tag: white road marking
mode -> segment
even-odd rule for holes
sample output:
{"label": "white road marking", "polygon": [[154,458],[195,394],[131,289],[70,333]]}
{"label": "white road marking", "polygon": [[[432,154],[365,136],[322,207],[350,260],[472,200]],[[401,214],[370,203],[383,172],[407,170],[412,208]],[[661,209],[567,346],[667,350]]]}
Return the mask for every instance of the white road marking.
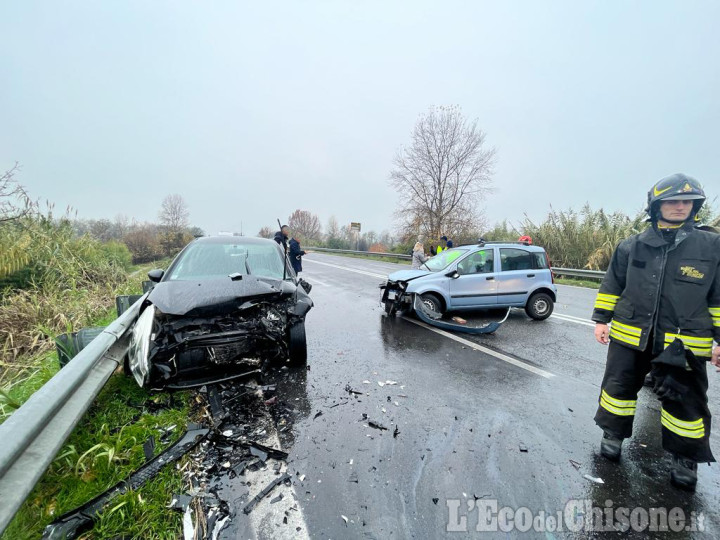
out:
{"label": "white road marking", "polygon": [[572,323],[584,325],[590,327],[594,327],[595,323],[587,319],[584,319],[568,315],[557,313],[553,313],[550,317],[555,318],[568,322],[572,322]]}
{"label": "white road marking", "polygon": [[521,361],[501,353],[475,343],[440,329],[432,327],[421,321],[416,320],[403,315],[403,319],[446,337],[473,349],[479,351],[526,370],[546,378],[550,378],[555,377],[555,374],[549,372]]}
{"label": "white road marking", "polygon": [[316,277],[308,278],[306,276],[302,278],[312,285],[330,286],[329,284],[319,280]]}
{"label": "white road marking", "polygon": [[355,269],[349,267],[338,265],[333,264],[305,258],[303,262],[311,262],[314,264],[318,264],[336,268],[365,275],[372,277],[376,277],[382,279],[387,279],[387,274],[378,274],[361,270]]}

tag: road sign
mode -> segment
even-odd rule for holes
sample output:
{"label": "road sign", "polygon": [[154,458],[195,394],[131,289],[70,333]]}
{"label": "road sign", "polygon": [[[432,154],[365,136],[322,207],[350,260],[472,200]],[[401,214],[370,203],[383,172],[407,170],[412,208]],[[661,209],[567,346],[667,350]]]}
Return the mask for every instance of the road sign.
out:
{"label": "road sign", "polygon": [[357,222],[351,222],[350,226],[350,230],[352,231],[359,232],[361,231],[361,223]]}

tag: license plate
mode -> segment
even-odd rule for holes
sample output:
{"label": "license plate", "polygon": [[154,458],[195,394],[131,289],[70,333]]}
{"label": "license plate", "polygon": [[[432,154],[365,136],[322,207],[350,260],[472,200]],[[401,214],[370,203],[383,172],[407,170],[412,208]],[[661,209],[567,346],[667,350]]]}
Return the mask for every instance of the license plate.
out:
{"label": "license plate", "polygon": [[388,295],[387,296],[388,300],[394,300],[396,297],[396,292],[394,291],[388,291]]}

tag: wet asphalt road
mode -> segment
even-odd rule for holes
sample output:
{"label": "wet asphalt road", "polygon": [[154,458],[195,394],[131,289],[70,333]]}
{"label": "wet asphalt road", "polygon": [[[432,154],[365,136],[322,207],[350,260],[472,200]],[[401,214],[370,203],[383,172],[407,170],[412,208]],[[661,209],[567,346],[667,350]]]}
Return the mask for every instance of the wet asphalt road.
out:
{"label": "wet asphalt road", "polygon": [[[543,322],[532,321],[520,310],[515,310],[494,336],[462,336],[462,343],[401,317],[387,318],[382,310],[378,285],[390,271],[407,266],[313,253],[305,257],[303,277],[314,285],[311,295],[316,303],[306,322],[309,356],[307,377],[294,377],[278,385],[278,395],[298,409],[292,427],[281,440],[289,453],[288,472],[294,475],[293,489],[304,520],[303,530],[312,538],[358,538],[521,537],[521,531],[476,533],[481,500],[496,499],[498,507],[527,507],[535,517],[540,510],[554,516],[565,509],[569,500],[587,500],[596,507],[630,508],[680,507],[689,519],[692,511],[702,515],[705,532],[684,532],[674,537],[720,537],[720,474],[717,464],[700,466],[697,493],[687,494],[669,485],[669,461],[660,447],[659,403],[648,389],[642,389],[633,438],[625,442],[622,462],[613,465],[598,455],[601,432],[593,423],[606,349],[594,341],[589,316],[596,291],[560,285],[556,315]],[[566,522],[562,532],[527,532],[527,538],[603,537],[597,532],[570,533]],[[710,412],[720,412],[720,376],[711,369]],[[505,354],[504,360],[475,348],[474,344]],[[720,453],[717,431],[712,436],[712,449]],[[631,533],[630,537],[668,536],[664,534]],[[448,524],[464,528],[468,532],[448,532]],[[583,474],[604,480],[603,485],[584,478]],[[389,429],[371,428],[371,420]],[[274,524],[279,535],[283,524]],[[347,385],[361,395],[347,392]]]}

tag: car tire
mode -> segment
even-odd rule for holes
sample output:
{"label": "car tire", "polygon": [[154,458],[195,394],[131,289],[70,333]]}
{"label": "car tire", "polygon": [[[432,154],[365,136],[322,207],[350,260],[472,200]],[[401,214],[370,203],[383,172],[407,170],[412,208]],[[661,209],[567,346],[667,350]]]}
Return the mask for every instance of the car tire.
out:
{"label": "car tire", "polygon": [[535,320],[545,320],[552,314],[554,307],[554,303],[551,296],[546,293],[540,292],[532,295],[529,299],[526,305],[525,310],[528,316]]}
{"label": "car tire", "polygon": [[425,293],[421,295],[421,300],[425,307],[429,310],[435,312],[440,317],[443,313],[442,303],[437,296],[431,293]]}
{"label": "car tire", "polygon": [[302,321],[291,325],[288,332],[289,350],[289,364],[296,366],[301,366],[306,364],[307,360],[307,350],[306,335],[304,321]]}

